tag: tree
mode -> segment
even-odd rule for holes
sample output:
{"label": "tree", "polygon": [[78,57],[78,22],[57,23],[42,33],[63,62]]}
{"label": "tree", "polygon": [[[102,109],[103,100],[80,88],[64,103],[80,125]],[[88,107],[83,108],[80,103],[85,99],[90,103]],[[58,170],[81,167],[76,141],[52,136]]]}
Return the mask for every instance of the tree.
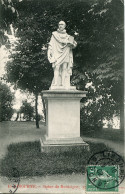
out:
{"label": "tree", "polygon": [[25,119],[27,121],[32,121],[30,120],[34,118],[34,109],[31,105],[31,103],[28,103],[26,99],[24,102],[23,100],[23,103],[21,107],[20,108],[20,112],[19,110],[20,114],[23,113],[23,119]]}
{"label": "tree", "polygon": [[[18,87],[24,90],[27,90],[34,93],[36,104],[35,102],[36,120],[36,126],[39,127],[38,118],[37,104],[38,96],[43,89],[48,89],[53,75],[52,67],[47,63],[46,51],[44,46],[46,42],[45,43],[47,36],[47,32],[42,28],[44,28],[41,24],[45,25],[46,17],[43,15],[46,13],[42,13],[42,17],[40,18],[41,20],[39,21],[39,15],[35,15],[33,18],[33,13],[32,11],[37,11],[35,10],[36,8],[33,10],[29,4],[29,15],[26,20],[25,18],[24,20],[26,12],[23,11],[23,7],[21,8],[22,14],[16,25],[20,28],[18,32],[18,35],[20,39],[16,49],[17,52],[11,55],[11,57],[13,60],[8,63],[7,67],[7,71],[8,81],[15,84]],[[25,7],[25,4],[30,2],[23,2],[23,6]],[[28,26],[26,25],[29,24]]]}
{"label": "tree", "polygon": [[11,92],[7,85],[4,84],[0,82],[0,121],[6,121],[10,120],[13,114],[13,107],[12,109],[13,104],[14,96]]}
{"label": "tree", "polygon": [[[29,30],[29,31],[24,34],[19,41],[19,43],[16,49],[20,52],[17,52],[11,55],[12,61],[9,61],[7,65],[7,71],[8,81],[15,84],[16,87],[18,87],[23,90],[28,90],[28,91],[33,93],[35,97],[35,104],[36,120],[36,124],[37,128],[39,128],[38,115],[37,107],[38,101],[38,96],[43,89],[48,89],[53,75],[51,66],[45,63],[47,62],[46,57],[45,50],[41,51],[41,47],[40,42],[41,41],[40,34],[39,34],[38,38],[34,30],[30,29]],[[32,35],[28,35],[31,34],[32,31]]]}
{"label": "tree", "polygon": [[86,100],[84,98],[84,103],[81,107],[81,126],[84,132],[86,129],[86,131],[93,130],[93,129],[96,130],[102,129],[104,119],[109,120],[115,115],[119,115],[117,111],[118,111],[118,108],[116,103],[113,99],[111,95],[111,89],[106,87],[97,79],[96,81],[95,77],[92,81],[92,78],[90,84],[88,84],[87,88],[88,92]]}
{"label": "tree", "polygon": [[12,52],[11,57],[12,61],[9,61],[7,65],[7,81],[13,83],[16,87],[33,92],[36,100],[35,111],[36,109],[36,126],[39,127],[37,117],[37,102],[38,96],[43,89],[48,89],[52,80],[53,74],[52,66],[48,63],[46,50],[47,48],[47,43],[49,40],[52,31],[56,30],[58,21],[64,16],[60,13],[61,7],[60,0],[53,4],[50,0],[44,1],[46,0],[38,1],[22,1],[19,6],[17,5],[16,9],[18,10],[20,17],[15,24],[15,28],[18,28],[17,35],[19,38],[19,42],[16,47],[15,52]]}
{"label": "tree", "polygon": [[18,16],[18,13],[16,9],[15,8],[15,3],[19,2],[18,0],[14,1],[8,0],[0,0],[0,46],[4,45],[4,44],[8,45],[9,39],[8,41],[8,37],[7,37],[5,32],[11,33],[10,32],[10,26],[13,22],[14,23]]}
{"label": "tree", "polygon": [[[120,114],[120,107],[123,107],[123,97],[121,84],[123,86],[123,7],[123,3],[119,0],[114,1],[110,0],[101,0],[85,1],[67,0],[67,2],[57,0],[53,2],[49,0],[37,0],[35,1],[31,0],[29,1],[23,1],[19,4],[15,4],[20,16],[19,20],[15,24],[15,28],[18,28],[17,35],[20,39],[15,51],[11,56],[12,61],[7,64],[7,80],[19,88],[33,92],[36,97],[36,105],[38,96],[43,89],[48,89],[53,76],[53,72],[51,67],[47,60],[46,54],[47,44],[52,31],[56,30],[58,21],[62,20],[66,21],[68,33],[74,36],[78,43],[77,47],[74,51],[74,65],[72,79],[72,85],[77,85],[77,89],[85,89],[86,84],[90,82],[94,84],[95,89],[94,93],[89,87],[89,92],[88,101],[91,100],[95,105],[89,106],[92,113],[94,116],[94,107],[98,103],[93,99],[102,97],[98,104],[106,110],[104,115],[103,113],[101,118],[108,117],[110,111],[110,118],[114,112]],[[119,92],[115,96],[116,86]],[[110,102],[116,105],[110,106]]]}
{"label": "tree", "polygon": [[[104,98],[100,101],[100,105],[104,109],[109,116],[108,111],[112,113],[110,116],[114,114],[120,115],[120,121],[121,125],[120,127],[123,132],[124,128],[124,124],[123,120],[124,116],[124,112],[123,87],[123,43],[123,21],[124,9],[123,2],[119,0],[113,1],[103,1],[98,0],[96,3],[91,5],[91,7],[85,15],[83,20],[83,24],[81,24],[82,28],[78,30],[81,41],[78,49],[76,52],[76,65],[74,71],[73,80],[72,80],[74,84],[77,84],[77,87],[81,89],[89,82],[92,82],[95,88],[92,99],[94,104],[94,97],[98,98],[102,95]],[[90,92],[93,90],[89,89],[89,95],[86,97],[89,98]],[[90,110],[94,113],[95,108]],[[104,94],[108,94],[105,99]],[[111,105],[107,107],[107,103]],[[87,33],[84,32],[86,28]],[[108,102],[105,104],[105,100]]]}

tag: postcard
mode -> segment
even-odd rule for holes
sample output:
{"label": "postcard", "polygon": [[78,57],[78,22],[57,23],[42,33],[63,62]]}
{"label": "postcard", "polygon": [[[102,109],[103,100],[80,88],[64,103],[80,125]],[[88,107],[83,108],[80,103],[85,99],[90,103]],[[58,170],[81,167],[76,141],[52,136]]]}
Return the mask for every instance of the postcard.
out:
{"label": "postcard", "polygon": [[64,194],[125,194],[125,188],[124,122],[124,9],[124,4],[123,0],[61,0],[0,0],[1,11],[0,16],[1,35],[0,40],[0,150],[0,193],[28,193],[55,194],[59,193]]}

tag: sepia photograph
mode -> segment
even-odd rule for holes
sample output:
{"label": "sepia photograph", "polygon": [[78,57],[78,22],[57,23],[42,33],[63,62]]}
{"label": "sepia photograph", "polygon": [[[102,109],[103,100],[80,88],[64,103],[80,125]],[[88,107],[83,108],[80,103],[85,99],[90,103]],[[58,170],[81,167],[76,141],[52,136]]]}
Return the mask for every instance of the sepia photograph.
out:
{"label": "sepia photograph", "polygon": [[69,194],[125,194],[125,155],[124,116],[124,0],[0,0],[0,193]]}

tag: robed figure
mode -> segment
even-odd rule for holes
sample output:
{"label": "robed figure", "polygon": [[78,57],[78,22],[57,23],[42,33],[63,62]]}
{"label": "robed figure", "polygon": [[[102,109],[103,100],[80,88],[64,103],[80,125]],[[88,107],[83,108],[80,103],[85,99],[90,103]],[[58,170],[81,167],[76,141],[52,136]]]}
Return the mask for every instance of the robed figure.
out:
{"label": "robed figure", "polygon": [[52,34],[51,40],[50,40],[48,48],[48,59],[51,64],[52,62],[53,71],[54,69],[54,77],[51,85],[51,89],[55,88],[55,87],[59,88],[60,86],[64,89],[69,89],[70,87],[70,76],[72,75],[73,59],[73,54],[72,49],[76,47],[77,44],[73,37],[67,34],[65,29],[66,25],[64,21],[60,21],[58,26],[60,27],[54,32]]}

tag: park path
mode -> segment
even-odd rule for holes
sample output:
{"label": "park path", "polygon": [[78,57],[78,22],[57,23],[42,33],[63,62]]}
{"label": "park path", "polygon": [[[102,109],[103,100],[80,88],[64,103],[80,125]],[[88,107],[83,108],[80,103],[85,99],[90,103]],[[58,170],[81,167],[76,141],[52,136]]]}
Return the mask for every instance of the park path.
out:
{"label": "park path", "polygon": [[103,143],[107,146],[112,149],[120,155],[124,157],[125,157],[124,154],[125,156],[125,143],[121,141],[118,142],[114,141],[116,142],[109,140],[97,138],[85,137],[83,137],[83,139],[85,142],[89,141],[90,142],[99,143]]}
{"label": "park path", "polygon": [[43,125],[41,125],[39,129],[36,129],[35,124],[34,122],[11,122],[7,121],[9,122],[4,122],[0,123],[0,159],[2,159],[6,153],[7,151],[7,146],[12,143],[16,143],[20,142],[31,141],[39,140],[41,136],[45,134],[45,126]]}
{"label": "park path", "polygon": [[[23,142],[28,141],[32,141],[39,140],[41,136],[43,136],[45,133],[45,125],[40,125],[40,128],[38,129],[35,128],[35,123],[33,122],[2,122],[0,125],[0,159],[2,159],[4,155],[5,155],[7,150],[7,146],[12,143]],[[124,146],[123,142],[116,142],[109,140],[104,139],[87,137],[83,137],[84,142],[88,141],[96,143],[103,143],[108,146],[121,155],[124,156]]]}
{"label": "park path", "polygon": [[[35,177],[29,178],[21,177],[20,185],[23,186],[17,189],[16,193],[74,193],[85,194],[85,176],[80,174],[75,174],[70,175],[58,175],[39,177]],[[39,129],[35,129],[35,123],[29,122],[31,123],[21,122],[2,122],[0,128],[0,159],[2,159],[5,155],[7,151],[7,146],[12,143],[31,141],[39,140],[41,136],[45,134],[45,126],[41,124]],[[118,143],[108,140],[101,139],[95,138],[83,137],[84,141],[88,141],[98,143],[103,143],[109,146],[110,147],[115,151],[120,154],[123,155],[124,151],[123,150],[123,145],[122,143]],[[0,192],[3,193],[8,193],[9,191],[8,185],[10,184],[9,180],[4,177],[0,177]],[[121,184],[120,194],[125,194],[125,182]],[[34,188],[27,188],[27,184],[33,186],[34,184]]]}
{"label": "park path", "polygon": [[[4,122],[0,123],[0,158],[2,158],[5,154],[7,150],[7,146],[12,143],[23,142],[28,141],[32,141],[39,140],[41,136],[43,136],[45,133],[45,125],[40,125],[40,128],[38,129],[35,128],[35,123],[33,122]],[[124,154],[124,146],[123,142],[118,142],[104,139],[87,137],[83,137],[83,140],[97,143],[103,143],[111,148],[118,153],[123,156]]]}

